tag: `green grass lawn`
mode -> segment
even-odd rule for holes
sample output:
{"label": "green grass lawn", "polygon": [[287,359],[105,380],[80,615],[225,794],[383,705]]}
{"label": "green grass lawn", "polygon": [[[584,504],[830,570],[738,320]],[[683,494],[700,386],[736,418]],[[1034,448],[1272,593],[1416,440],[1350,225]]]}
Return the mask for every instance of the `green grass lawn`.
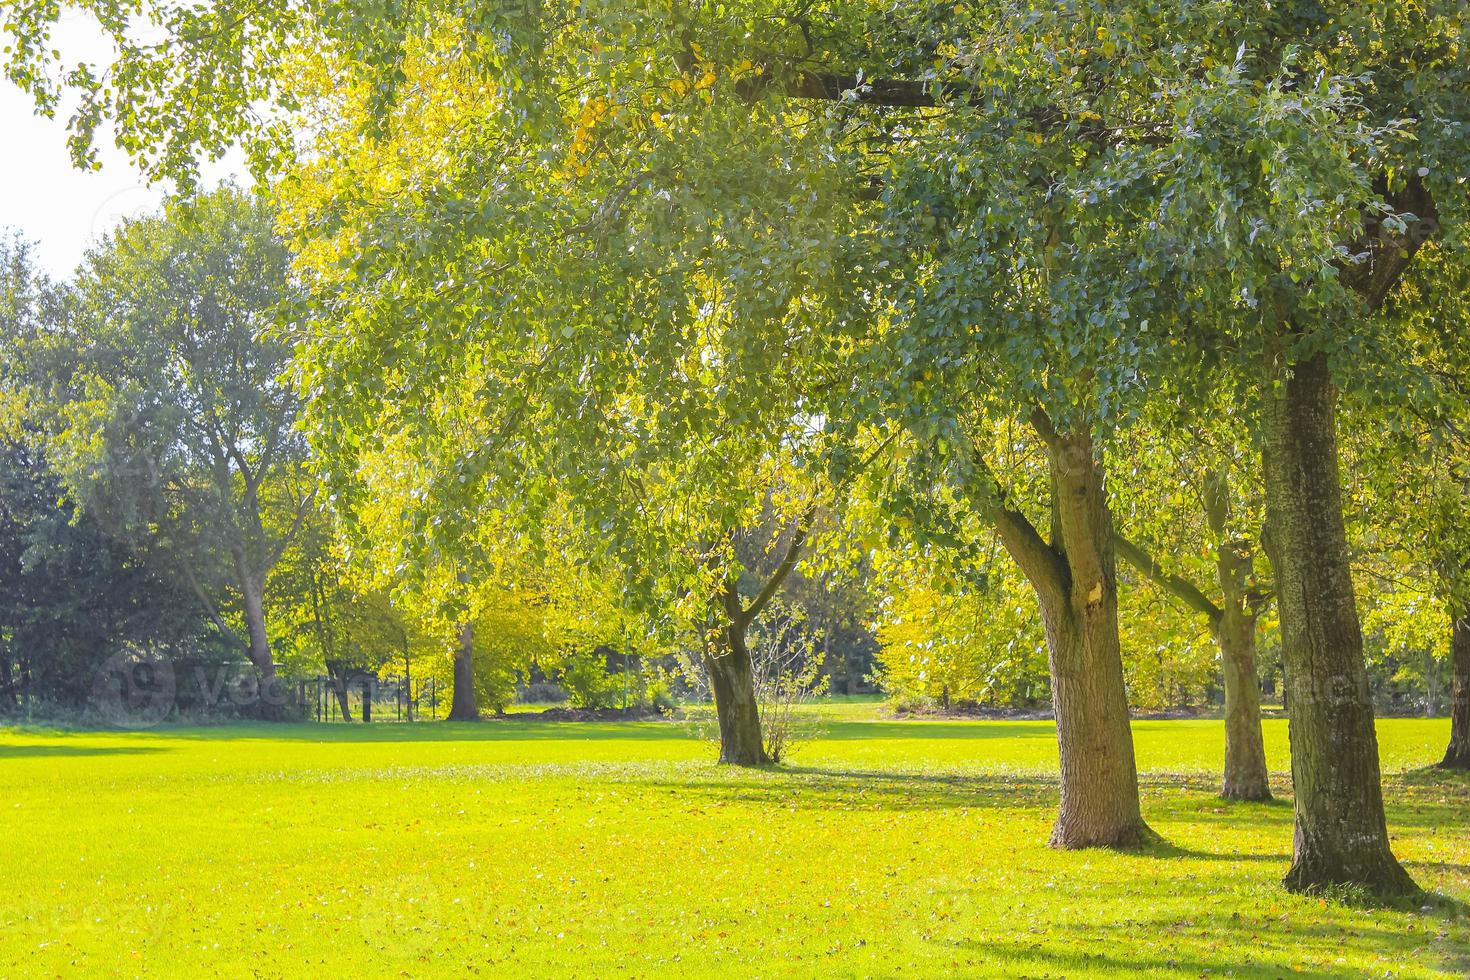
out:
{"label": "green grass lawn", "polygon": [[[1441,895],[1426,911],[1369,907],[1285,894],[1277,885],[1290,855],[1290,805],[1224,804],[1213,795],[1223,736],[1219,721],[1135,722],[1146,818],[1168,843],[1148,853],[1056,852],[1044,847],[1056,800],[1054,735],[1050,722],[878,721],[870,703],[827,707],[823,733],[776,771],[740,772],[713,766],[711,749],[680,723],[558,724],[510,720],[471,725],[263,726],[114,733],[0,730],[0,818],[6,882],[0,890],[0,976],[98,975],[271,976],[310,974],[544,976],[934,976],[940,973],[1013,976],[1463,976],[1469,971],[1470,781],[1425,770],[1447,739],[1447,721],[1385,720],[1379,726],[1394,847],[1421,885]],[[1285,722],[1266,722],[1272,768],[1286,768]]]}

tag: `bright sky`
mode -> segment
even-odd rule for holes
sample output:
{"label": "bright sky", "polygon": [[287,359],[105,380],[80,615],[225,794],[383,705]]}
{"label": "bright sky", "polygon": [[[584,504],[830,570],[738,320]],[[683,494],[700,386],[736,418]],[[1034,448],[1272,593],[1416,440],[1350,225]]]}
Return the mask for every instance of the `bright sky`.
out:
{"label": "bright sky", "polygon": [[[159,205],[167,187],[150,186],[104,133],[100,151],[101,171],[83,172],[73,167],[66,146],[66,105],[54,121],[36,115],[29,95],[0,78],[0,229],[16,228],[37,244],[37,259],[55,277],[69,277],[89,247],[124,218],[148,212]],[[68,64],[81,60],[108,62],[111,49],[92,24],[74,17],[60,23],[54,41]],[[206,182],[215,182],[242,168],[224,164],[204,168]]]}

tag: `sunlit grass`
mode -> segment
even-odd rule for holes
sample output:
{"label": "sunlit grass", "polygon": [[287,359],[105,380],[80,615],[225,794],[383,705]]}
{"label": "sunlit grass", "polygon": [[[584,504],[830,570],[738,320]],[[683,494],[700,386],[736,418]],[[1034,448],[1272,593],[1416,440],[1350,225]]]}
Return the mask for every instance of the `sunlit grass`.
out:
{"label": "sunlit grass", "polygon": [[[1055,745],[1050,722],[879,721],[870,703],[823,704],[820,736],[777,771],[741,772],[711,765],[712,751],[682,722],[557,724],[513,719],[473,725],[263,726],[122,733],[0,732],[0,815],[8,883],[0,893],[0,975],[311,975],[348,970],[369,975],[609,976],[683,974],[868,976],[1005,975],[1463,976],[1470,967],[1470,928],[1456,901],[1470,900],[1470,781],[1425,770],[1447,738],[1446,721],[1387,720],[1379,723],[1395,849],[1422,885],[1446,898],[1422,912],[1290,896],[1277,887],[1290,851],[1290,804],[1223,804],[1213,793],[1223,739],[1219,721],[1135,722],[1146,817],[1168,844],[1149,853],[1055,852],[1044,846],[1055,803]],[[1271,766],[1286,769],[1285,722],[1266,723]]]}

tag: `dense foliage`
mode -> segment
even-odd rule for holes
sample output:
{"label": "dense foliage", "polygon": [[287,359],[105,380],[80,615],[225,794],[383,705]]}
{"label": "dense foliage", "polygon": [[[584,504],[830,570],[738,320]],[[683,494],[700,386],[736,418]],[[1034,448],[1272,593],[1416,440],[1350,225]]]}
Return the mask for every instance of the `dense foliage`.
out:
{"label": "dense foliage", "polygon": [[50,44],[56,5],[6,0],[7,74],[49,111],[74,92],[73,155],[85,164],[104,124],[150,173],[190,182],[197,159],[243,142],[262,181],[259,201],[231,189],[172,202],[161,217],[127,225],[88,261],[53,337],[80,336],[78,363],[59,355],[39,389],[52,464],[87,512],[129,539],[164,543],[222,636],[235,630],[219,594],[237,599],[262,689],[275,677],[266,583],[297,535],[308,536],[273,596],[314,604],[293,649],[369,673],[420,645],[452,660],[456,719],[504,707],[519,681],[559,677],[582,705],[607,702],[607,650],[673,657],[710,682],[725,762],[770,763],[756,659],[780,593],[814,581],[864,614],[825,617],[877,630],[880,683],[906,700],[1029,706],[1048,697],[1057,720],[1062,792],[1051,843],[1062,848],[1146,845],[1129,711],[1221,701],[1227,729],[1223,795],[1253,800],[1270,796],[1261,731],[1262,672],[1291,712],[1296,821],[1290,887],[1415,891],[1389,848],[1373,709],[1434,707],[1451,650],[1452,764],[1470,764],[1470,625],[1466,600],[1464,341],[1470,70],[1460,3],[1103,2],[667,4],[645,0],[502,5],[81,3],[118,48],[114,66],[65,69]]}

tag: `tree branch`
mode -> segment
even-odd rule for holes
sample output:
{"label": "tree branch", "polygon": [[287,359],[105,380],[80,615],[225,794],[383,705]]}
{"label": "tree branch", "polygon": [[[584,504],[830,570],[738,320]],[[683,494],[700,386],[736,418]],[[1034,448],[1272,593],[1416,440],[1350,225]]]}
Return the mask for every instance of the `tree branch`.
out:
{"label": "tree branch", "polygon": [[[957,105],[984,108],[995,104],[981,89],[965,79],[929,80],[870,78],[853,73],[799,69],[787,72],[768,64],[761,74],[744,78],[736,83],[736,93],[750,102],[773,88],[787,98],[851,102],[861,105],[886,108],[937,108]],[[1087,120],[1052,105],[1024,109],[1019,116],[1040,131],[1047,132],[1073,125],[1079,135],[1096,142],[1115,141],[1122,137],[1122,129],[1092,116]],[[1168,141],[1149,132],[1136,132],[1131,138],[1134,142],[1157,146]],[[1128,127],[1148,129],[1146,124],[1130,123]]]}
{"label": "tree branch", "polygon": [[187,581],[208,617],[224,637],[244,650],[248,650],[248,645],[242,641],[238,634],[226,624],[214,603],[208,596],[187,561],[181,557],[177,559]]}
{"label": "tree branch", "polygon": [[1376,210],[1365,213],[1363,234],[1359,240],[1349,244],[1348,248],[1359,259],[1350,262],[1338,261],[1341,280],[1361,295],[1371,310],[1378,310],[1408,267],[1418,249],[1439,230],[1438,212],[1432,196],[1419,176],[1411,176],[1403,187],[1390,190],[1386,177],[1376,178],[1374,189],[1398,216],[1413,215],[1415,220],[1400,219],[1401,225],[1389,221],[1387,215]]}
{"label": "tree branch", "polygon": [[265,559],[264,570],[268,572],[275,567],[300,530],[307,514],[313,506],[319,487],[315,484],[308,493],[299,502],[291,525],[270,550]]}
{"label": "tree branch", "polygon": [[1115,533],[1113,539],[1116,553],[1151,581],[1184,602],[1187,606],[1207,617],[1213,627],[1223,615],[1223,611],[1217,606],[1192,583],[1178,575],[1167,572],[1154,558],[1137,545]]}
{"label": "tree branch", "polygon": [[[971,446],[971,456],[978,475],[985,483],[987,492],[969,494],[971,502],[994,527],[1003,545],[1037,591],[1059,597],[1065,594],[1070,585],[1070,573],[1063,557],[1046,541],[1022,512],[1007,503],[1007,496],[999,481],[976,448]],[[964,481],[968,489],[971,481]]]}
{"label": "tree branch", "polygon": [[814,505],[806,510],[796,524],[792,538],[778,565],[754,599],[742,610],[732,613],[732,621],[739,629],[748,626],[768,605],[799,560],[802,549],[808,536],[815,513]]}

